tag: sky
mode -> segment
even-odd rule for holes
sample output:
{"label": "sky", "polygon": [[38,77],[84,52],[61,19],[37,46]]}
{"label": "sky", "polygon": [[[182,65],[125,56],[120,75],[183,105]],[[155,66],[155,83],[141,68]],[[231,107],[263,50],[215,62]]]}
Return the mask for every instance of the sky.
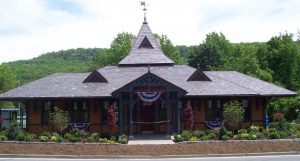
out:
{"label": "sky", "polygon": [[[109,48],[110,44],[116,35],[121,32],[128,32],[136,35],[143,22],[143,15],[142,6],[140,6],[140,0],[0,0],[0,63],[23,59],[30,59],[47,52],[64,50],[74,48]],[[222,32],[230,42],[263,42],[267,41],[272,37],[286,32],[296,34],[300,29],[300,0],[146,0],[147,8],[147,20],[152,32],[167,35],[174,45],[197,45],[204,41],[207,33],[214,32]]]}

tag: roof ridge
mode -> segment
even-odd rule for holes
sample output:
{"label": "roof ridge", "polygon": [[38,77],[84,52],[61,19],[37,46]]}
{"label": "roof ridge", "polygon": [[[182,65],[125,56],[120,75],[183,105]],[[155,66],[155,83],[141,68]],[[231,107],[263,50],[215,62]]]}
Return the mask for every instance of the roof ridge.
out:
{"label": "roof ridge", "polygon": [[[209,72],[206,74],[212,75],[226,81],[234,84],[238,86],[251,91],[257,94],[258,95],[260,95],[260,93],[252,89],[242,86],[241,85],[229,80],[219,76],[212,74],[214,73],[209,73]],[[232,71],[238,73],[240,72]],[[225,71],[228,72],[230,71]]]}

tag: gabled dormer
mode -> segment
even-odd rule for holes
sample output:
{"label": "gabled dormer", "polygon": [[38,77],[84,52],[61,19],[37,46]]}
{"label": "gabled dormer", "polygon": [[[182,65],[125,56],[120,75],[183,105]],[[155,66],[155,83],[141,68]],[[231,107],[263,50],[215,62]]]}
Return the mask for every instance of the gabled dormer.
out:
{"label": "gabled dormer", "polygon": [[187,81],[211,81],[211,79],[202,71],[198,68],[188,79]]}
{"label": "gabled dormer", "polygon": [[100,74],[97,70],[95,70],[82,82],[85,83],[108,83],[108,82],[105,78],[105,77]]}

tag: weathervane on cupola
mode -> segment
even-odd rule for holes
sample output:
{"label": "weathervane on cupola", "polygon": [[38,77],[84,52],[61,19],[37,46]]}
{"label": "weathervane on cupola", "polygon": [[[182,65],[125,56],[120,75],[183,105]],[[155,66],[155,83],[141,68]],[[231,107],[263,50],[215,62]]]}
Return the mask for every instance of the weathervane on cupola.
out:
{"label": "weathervane on cupola", "polygon": [[144,12],[144,22],[142,23],[147,24],[146,17],[146,12],[147,10],[146,5],[149,5],[144,2],[146,1],[142,1],[140,2],[141,6],[144,6],[143,10]]}

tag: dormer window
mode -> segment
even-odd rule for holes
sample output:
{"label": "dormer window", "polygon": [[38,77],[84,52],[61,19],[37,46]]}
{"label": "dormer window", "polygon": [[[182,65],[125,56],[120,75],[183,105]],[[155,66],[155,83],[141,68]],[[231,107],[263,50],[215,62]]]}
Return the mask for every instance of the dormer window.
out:
{"label": "dormer window", "polygon": [[108,83],[108,82],[105,78],[105,77],[100,74],[97,70],[95,70],[82,82],[85,83]]}
{"label": "dormer window", "polygon": [[145,36],[143,40],[138,48],[143,48],[154,49],[154,48],[151,44],[148,38]]}

